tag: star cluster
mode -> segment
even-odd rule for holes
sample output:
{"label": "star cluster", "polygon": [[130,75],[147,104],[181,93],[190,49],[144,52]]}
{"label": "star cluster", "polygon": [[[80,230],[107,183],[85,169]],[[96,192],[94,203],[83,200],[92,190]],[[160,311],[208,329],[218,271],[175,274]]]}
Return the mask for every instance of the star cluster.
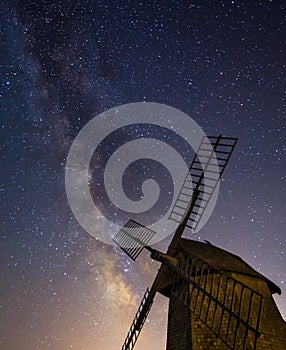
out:
{"label": "star cluster", "polygon": [[[144,253],[134,264],[121,252],[94,239],[79,226],[69,207],[65,192],[64,177],[66,157],[74,137],[91,118],[108,109],[125,103],[146,101],[166,104],[179,109],[192,117],[207,134],[235,136],[240,139],[222,181],[218,202],[211,218],[194,239],[205,239],[240,256],[281,288],[283,295],[276,298],[281,314],[286,318],[286,242],[285,225],[286,199],[285,46],[285,5],[283,1],[137,1],[101,1],[83,0],[35,1],[6,1],[1,4],[1,39],[0,138],[1,181],[0,292],[0,347],[7,350],[15,350],[22,346],[34,350],[89,350],[94,349],[107,350],[120,348],[144,291],[151,282],[159,266]],[[158,296],[139,341],[142,349],[165,349],[167,300]],[[165,250],[168,240],[157,245],[158,249]],[[111,145],[107,143],[101,157],[106,156]],[[131,137],[140,137],[134,129]],[[98,226],[103,224],[98,217]]]}

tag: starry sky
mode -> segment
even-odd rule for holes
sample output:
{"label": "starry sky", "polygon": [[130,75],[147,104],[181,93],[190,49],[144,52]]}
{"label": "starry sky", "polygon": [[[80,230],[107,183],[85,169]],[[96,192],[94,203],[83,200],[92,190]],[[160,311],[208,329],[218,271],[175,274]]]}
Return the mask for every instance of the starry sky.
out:
{"label": "starry sky", "polygon": [[[281,288],[283,295],[274,297],[282,315],[286,319],[286,190],[285,53],[285,1],[163,1],[81,1],[3,0],[1,6],[0,39],[1,51],[0,68],[1,76],[0,99],[1,117],[0,128],[1,194],[0,279],[0,349],[15,350],[23,346],[31,350],[101,350],[120,349],[144,291],[151,284],[158,267],[144,252],[135,263],[116,248],[97,241],[78,225],[68,204],[64,183],[66,158],[73,140],[79,131],[92,117],[115,106],[132,102],[157,102],[177,108],[190,116],[210,135],[220,134],[238,137],[239,141],[222,179],[217,205],[208,223],[193,239],[206,239],[218,246],[237,254]],[[167,300],[158,294],[139,341],[138,348],[163,350],[166,344]],[[156,246],[166,250],[169,238]],[[100,156],[106,156],[106,149],[102,146]],[[129,131],[136,136],[136,129]]]}

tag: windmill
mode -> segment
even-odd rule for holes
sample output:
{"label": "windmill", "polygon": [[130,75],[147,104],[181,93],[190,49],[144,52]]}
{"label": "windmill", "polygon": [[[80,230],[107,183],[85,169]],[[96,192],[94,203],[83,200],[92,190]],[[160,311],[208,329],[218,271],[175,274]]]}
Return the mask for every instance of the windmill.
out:
{"label": "windmill", "polygon": [[[120,230],[113,239],[126,254],[134,261],[145,248],[151,253],[151,258],[160,262],[161,266],[150,289],[146,290],[137,312],[123,344],[122,350],[129,350],[133,349],[150,310],[157,291],[170,299],[169,304],[167,342],[167,350],[200,349],[256,349],[258,339],[260,335],[260,324],[264,297],[251,283],[247,283],[236,273],[242,269],[247,275],[263,279],[273,293],[281,291],[273,283],[254,271],[239,258],[210,244],[193,241],[181,238],[187,226],[196,230],[211,199],[219,180],[223,173],[237,142],[236,138],[219,136],[214,137],[210,136],[202,139],[170,215],[170,219],[179,223],[166,253],[154,249],[148,244],[156,233],[143,225],[131,219]],[[231,271],[228,263],[234,265]],[[218,255],[222,260],[218,262]]]}

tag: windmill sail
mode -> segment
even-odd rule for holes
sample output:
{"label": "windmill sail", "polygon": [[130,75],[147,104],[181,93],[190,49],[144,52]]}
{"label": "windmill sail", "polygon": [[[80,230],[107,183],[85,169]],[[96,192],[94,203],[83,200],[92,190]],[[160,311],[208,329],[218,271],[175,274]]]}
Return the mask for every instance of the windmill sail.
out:
{"label": "windmill sail", "polygon": [[189,170],[170,215],[170,219],[180,224],[186,215],[188,206],[192,198],[194,190],[198,190],[199,194],[197,198],[192,211],[188,219],[186,226],[196,230],[200,221],[202,218],[218,183],[229,160],[238,139],[220,136],[217,137],[211,136],[203,138],[196,154],[189,169]]}
{"label": "windmill sail", "polygon": [[[206,324],[231,350],[246,349],[234,347],[240,332],[245,332],[245,339],[249,338],[251,333],[254,343],[258,336],[259,316],[255,325],[251,315],[242,315],[241,304],[245,302],[245,293],[250,293],[249,306],[254,300],[261,313],[261,296],[257,293],[244,285],[203,262],[181,257],[181,253],[179,248],[180,240],[186,226],[196,229],[202,217],[235,146],[237,139],[220,136],[216,137],[204,137],[202,140],[171,213],[169,218],[179,223],[166,254],[161,253],[147,245],[154,236],[155,232],[133,220],[129,220],[113,239],[129,257],[135,260],[144,248],[150,251],[152,258],[162,263],[150,290],[146,291],[121,350],[129,350],[133,349],[153,302],[156,292],[168,294],[167,290],[171,290],[170,294],[175,296]],[[205,281],[206,275],[208,279],[212,276],[211,270],[216,278],[221,274],[227,281],[225,287],[220,279],[218,288],[213,278],[210,291]],[[234,307],[234,298],[240,297],[238,311]],[[231,339],[229,329],[235,327],[235,338]],[[227,330],[225,335],[225,317],[228,317]],[[230,292],[231,305],[227,305],[226,301],[229,297]],[[228,292],[230,283],[234,284],[233,288]],[[214,322],[217,318],[221,319],[220,323]],[[179,264],[176,256],[179,252]],[[215,309],[214,314],[210,313]],[[220,317],[217,312],[221,312]]]}
{"label": "windmill sail", "polygon": [[176,297],[187,307],[219,338],[232,350],[244,350],[248,349],[250,343],[252,349],[256,349],[256,345],[259,334],[259,326],[262,309],[262,304],[263,298],[261,294],[224,272],[219,270],[205,262],[181,250],[179,258],[179,270],[177,282],[173,284],[171,294]]}
{"label": "windmill sail", "polygon": [[153,302],[154,296],[155,295],[150,294],[150,293],[149,289],[147,289],[144,295],[137,312],[130,328],[128,332],[124,343],[122,347],[122,350],[132,350],[134,347],[141,330],[147,317]]}
{"label": "windmill sail", "polygon": [[121,228],[121,230],[114,236],[113,240],[131,259],[135,261],[138,256],[147,245],[156,232],[139,223],[131,219]]}

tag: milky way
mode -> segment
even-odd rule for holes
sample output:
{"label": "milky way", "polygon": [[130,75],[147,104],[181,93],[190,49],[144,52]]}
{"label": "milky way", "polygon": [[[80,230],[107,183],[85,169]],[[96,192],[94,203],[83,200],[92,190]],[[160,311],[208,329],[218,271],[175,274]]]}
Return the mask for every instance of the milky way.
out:
{"label": "milky way", "polygon": [[[286,318],[286,232],[286,197],[285,46],[285,5],[283,1],[141,1],[24,1],[2,1],[1,10],[1,88],[0,92],[1,122],[1,165],[0,316],[0,347],[6,350],[15,350],[22,347],[33,350],[63,350],[120,349],[141,298],[147,286],[151,284],[158,267],[144,252],[135,263],[114,247],[105,245],[92,237],[80,227],[69,208],[64,185],[65,163],[71,143],[79,131],[91,118],[108,109],[125,103],[146,101],[167,104],[191,116],[203,129],[206,134],[234,136],[240,139],[223,178],[216,207],[207,225],[194,238],[205,239],[240,256],[281,288],[283,295],[275,297],[282,315]],[[137,348],[165,349],[167,300],[158,295]],[[102,160],[108,153],[108,143],[99,156]],[[167,246],[167,240],[156,246],[164,251]],[[139,137],[135,129],[131,131],[132,137]],[[98,217],[98,228],[102,222]]]}

